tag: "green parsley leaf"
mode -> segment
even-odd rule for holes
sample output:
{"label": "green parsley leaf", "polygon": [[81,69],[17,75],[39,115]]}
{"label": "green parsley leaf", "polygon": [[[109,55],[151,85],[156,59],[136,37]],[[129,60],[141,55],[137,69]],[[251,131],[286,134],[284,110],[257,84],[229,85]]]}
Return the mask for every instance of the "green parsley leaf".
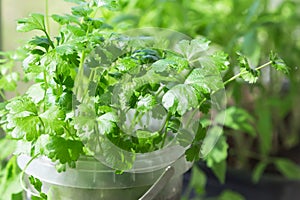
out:
{"label": "green parsley leaf", "polygon": [[31,41],[30,39],[29,44],[37,47],[41,47],[45,49],[47,52],[51,44],[50,43],[50,42],[47,37],[43,36],[35,36]]}
{"label": "green parsley leaf", "polygon": [[219,72],[217,68],[213,66],[206,66],[208,67],[201,68],[197,68],[192,71],[185,81],[185,84],[188,84],[193,86],[194,88],[203,93],[209,93],[213,91],[217,91],[223,88],[224,88],[224,86]]}
{"label": "green parsley leaf", "polygon": [[226,54],[226,53],[222,51],[219,51],[215,53],[211,56],[213,61],[214,61],[215,65],[217,66],[219,70],[227,70],[229,68],[229,64],[230,64],[228,60],[228,54]]}
{"label": "green parsley leaf", "polygon": [[239,55],[238,59],[240,67],[240,71],[241,77],[242,77],[244,81],[251,83],[255,83],[257,81],[260,74],[260,71],[255,69],[251,68],[247,58],[243,55],[239,53],[237,54]]}
{"label": "green parsley leaf", "polygon": [[81,37],[85,35],[86,33],[81,27],[74,25],[67,25],[68,29],[74,36]]}
{"label": "green parsley leaf", "polygon": [[112,112],[108,112],[110,113],[106,113],[97,118],[96,120],[98,123],[98,130],[100,134],[103,134],[111,132],[114,127],[116,126],[115,123],[115,122],[119,121],[117,120],[118,118],[116,114]]}
{"label": "green parsley leaf", "polygon": [[205,54],[206,53],[203,53],[207,51],[209,47],[210,41],[207,40],[203,38],[198,38],[190,41],[186,40],[183,40],[181,41],[175,46],[175,50],[186,58],[190,61],[192,61],[195,59],[197,59]]}
{"label": "green parsley leaf", "polygon": [[161,134],[160,134],[157,132],[153,132],[142,130],[137,130],[136,133],[136,135],[138,139],[138,146],[139,152],[147,152],[156,150],[159,147],[157,146],[161,141],[162,139]]}
{"label": "green parsley leaf", "polygon": [[144,95],[146,96],[139,96],[139,98],[137,104],[137,111],[142,112],[140,111],[144,112],[152,109],[156,104],[156,102],[155,97],[149,94]]}
{"label": "green parsley leaf", "polygon": [[74,167],[75,165],[75,161],[77,161],[80,155],[83,154],[83,144],[81,141],[66,139],[62,137],[56,136],[52,136],[49,138],[49,142],[46,147],[49,152],[48,157],[54,161],[58,160],[61,164],[65,164],[67,163],[70,167]]}
{"label": "green parsley leaf", "polygon": [[33,102],[37,104],[38,103],[44,99],[44,97],[45,93],[43,88],[41,87],[41,83],[36,83],[38,84],[34,84],[27,90],[26,95],[27,93],[28,97],[30,97]]}
{"label": "green parsley leaf", "polygon": [[78,18],[77,16],[69,15],[65,15],[63,16],[55,14],[51,16],[53,20],[60,24],[61,25],[63,25],[73,23],[79,24],[80,23]]}
{"label": "green parsley leaf", "polygon": [[93,12],[93,9],[89,7],[85,6],[75,6],[77,7],[72,7],[72,14],[76,16],[83,17],[88,17],[89,14]]}
{"label": "green parsley leaf", "polygon": [[19,139],[24,137],[25,135],[26,139],[26,140],[31,141],[37,139],[40,135],[40,126],[41,124],[40,119],[38,115],[38,111],[33,101],[32,101],[28,98],[23,98],[21,99],[14,99],[14,100],[7,104],[6,109],[8,110],[7,119],[8,125],[7,123],[7,128],[12,130],[13,131],[8,133],[14,138],[18,138]]}
{"label": "green parsley leaf", "polygon": [[45,113],[40,114],[40,118],[43,120],[44,124],[44,129],[45,133],[52,135],[54,134],[61,135],[64,133],[64,127],[65,123],[64,121],[65,117],[65,113],[62,109],[61,111],[57,106],[52,106],[44,112]]}
{"label": "green parsley leaf", "polygon": [[187,161],[194,162],[192,161],[196,161],[200,159],[200,154],[201,146],[202,142],[206,135],[207,129],[200,124],[199,125],[196,135],[192,142],[191,146],[187,149],[185,153]]}
{"label": "green parsley leaf", "polygon": [[182,71],[189,68],[189,64],[187,60],[185,58],[173,55],[168,55],[168,57],[164,59],[161,59],[155,62],[151,65],[151,68],[156,72],[161,73],[163,72],[168,73],[171,75],[175,75],[175,76]]}
{"label": "green parsley leaf", "polygon": [[[99,138],[95,140],[95,147],[98,148],[94,152],[97,154],[94,156],[98,156],[102,159],[101,160],[113,167],[114,169],[123,171],[121,170],[131,169],[135,160],[135,157],[134,150],[129,148],[132,146],[132,141],[128,140],[129,141],[124,141],[122,137],[119,135],[116,137],[108,135],[107,136],[109,137],[99,137]],[[128,147],[130,152],[121,149],[116,147],[115,145],[117,145],[122,148],[122,143],[126,149]]]}
{"label": "green parsley leaf", "polygon": [[152,69],[156,72],[162,72],[169,69],[171,67],[169,66],[176,65],[176,63],[174,61],[165,59],[161,59],[157,61],[152,64]]}
{"label": "green parsley leaf", "polygon": [[272,50],[269,56],[269,58],[271,62],[271,66],[275,68],[276,70],[281,71],[286,74],[290,73],[289,72],[289,69],[285,62],[275,53]]}
{"label": "green parsley leaf", "polygon": [[119,71],[123,73],[124,71],[124,73],[128,72],[133,69],[137,67],[138,65],[138,61],[129,57],[125,57],[120,59],[118,59],[116,63],[116,67],[118,70]]}
{"label": "green parsley leaf", "polygon": [[76,46],[73,46],[75,45],[64,43],[66,44],[63,44],[59,46],[58,46],[55,48],[57,53],[60,55],[68,55],[73,54],[76,50]]}
{"label": "green parsley leaf", "polygon": [[14,91],[17,87],[17,82],[19,79],[19,74],[15,72],[12,72],[12,73],[4,75],[1,76],[0,81],[0,89],[2,89],[6,91]]}
{"label": "green parsley leaf", "polygon": [[116,0],[94,0],[94,2],[95,2],[97,6],[103,6],[108,9],[113,10],[115,10],[119,8],[119,6],[120,2]]}
{"label": "green parsley leaf", "polygon": [[165,93],[163,97],[162,102],[163,106],[168,110],[174,107],[179,114],[182,115],[193,108],[197,107],[198,103],[198,102],[195,90],[192,86],[184,84],[178,84]]}
{"label": "green parsley leaf", "polygon": [[260,72],[258,70],[252,69],[248,69],[248,70],[244,68],[242,69],[241,70],[241,77],[242,77],[244,81],[251,83],[253,83],[257,82]]}
{"label": "green parsley leaf", "polygon": [[42,14],[34,13],[30,15],[29,18],[26,18],[20,19],[16,22],[18,23],[17,27],[17,31],[24,32],[28,32],[34,30],[40,30],[45,32],[46,28],[45,26],[45,22],[44,15]]}
{"label": "green parsley leaf", "polygon": [[186,160],[191,162],[195,160],[199,160],[200,145],[199,146],[197,145],[193,145],[187,149],[185,153],[186,157]]}
{"label": "green parsley leaf", "polygon": [[59,103],[60,107],[66,111],[70,111],[72,110],[73,102],[73,97],[72,93],[68,91],[69,92],[65,92],[60,96],[59,101]]}
{"label": "green parsley leaf", "polygon": [[31,185],[33,185],[35,189],[39,192],[41,192],[42,188],[42,182],[38,179],[32,176],[29,176],[29,180]]}
{"label": "green parsley leaf", "polygon": [[47,196],[46,194],[42,192],[42,183],[39,179],[32,176],[28,176],[30,177],[28,178],[30,183],[39,193],[39,197],[36,197],[37,200],[47,200]]}
{"label": "green parsley leaf", "polygon": [[41,56],[37,54],[31,54],[27,56],[23,61],[23,68],[26,74],[27,72],[27,74],[32,73],[38,74],[42,72],[43,72],[44,68],[45,67],[40,64]]}
{"label": "green parsley leaf", "polygon": [[74,127],[77,131],[77,134],[84,140],[90,140],[95,130],[95,128],[97,125],[96,120],[97,116],[94,109],[93,110],[93,106],[89,104],[80,104],[77,111],[78,113],[74,118]]}

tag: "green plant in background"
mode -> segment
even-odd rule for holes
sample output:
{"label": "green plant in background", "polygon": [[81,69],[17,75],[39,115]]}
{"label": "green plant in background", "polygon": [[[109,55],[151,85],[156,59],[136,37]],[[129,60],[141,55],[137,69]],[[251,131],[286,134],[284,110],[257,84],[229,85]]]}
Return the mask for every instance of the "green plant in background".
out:
{"label": "green plant in background", "polygon": [[[205,188],[207,180],[205,173],[202,171],[196,166],[195,165],[192,169],[191,174],[191,178],[186,190],[182,196],[181,200],[202,200],[200,199],[209,200],[245,200],[245,198],[241,195],[235,192],[230,190],[226,190],[224,191],[219,195],[215,197],[207,198],[206,196],[204,199],[205,191],[206,193]],[[192,197],[190,197],[190,195],[193,191],[196,195]]]}
{"label": "green plant in background", "polygon": [[0,146],[1,150],[0,159],[1,163],[0,164],[0,189],[1,199],[12,199],[16,200],[18,199],[22,199],[22,189],[19,180],[20,169],[17,165],[15,156],[12,157],[12,153],[14,152],[16,146],[15,142],[6,139],[2,137],[1,136],[0,142]]}

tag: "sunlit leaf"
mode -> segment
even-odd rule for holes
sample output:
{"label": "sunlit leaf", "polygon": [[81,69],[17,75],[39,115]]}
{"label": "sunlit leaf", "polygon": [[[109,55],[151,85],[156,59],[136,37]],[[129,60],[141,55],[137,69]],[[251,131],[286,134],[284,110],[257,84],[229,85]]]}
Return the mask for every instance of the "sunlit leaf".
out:
{"label": "sunlit leaf", "polygon": [[20,19],[16,22],[18,22],[17,30],[21,32],[28,32],[34,30],[38,30],[45,31],[46,27],[45,26],[45,22],[44,15],[42,14],[34,13],[30,15],[29,18],[26,18]]}

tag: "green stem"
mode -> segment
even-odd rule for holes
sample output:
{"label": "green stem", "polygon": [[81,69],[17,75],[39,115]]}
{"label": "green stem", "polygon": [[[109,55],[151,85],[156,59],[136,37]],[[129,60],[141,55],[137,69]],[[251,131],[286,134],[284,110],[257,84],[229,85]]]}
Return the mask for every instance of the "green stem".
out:
{"label": "green stem", "polygon": [[167,133],[168,129],[167,131],[168,127],[167,129],[171,115],[171,113],[169,112],[166,119],[164,124],[159,131],[160,132],[164,131],[162,130],[165,129],[163,135],[163,137],[161,147],[162,148],[164,147],[165,141],[167,137]]}
{"label": "green stem", "polygon": [[245,73],[239,73],[237,74],[226,81],[224,82],[224,86],[231,82],[232,81],[236,79]]}
{"label": "green stem", "polygon": [[187,78],[188,78],[195,68],[193,67],[192,67],[189,72],[185,75],[184,80],[185,82]]}
{"label": "green stem", "polygon": [[[76,139],[72,133],[70,132],[69,128],[69,124],[65,125],[63,127],[65,130],[69,135],[70,136],[71,136],[73,140],[77,140]],[[68,127],[67,128],[67,126],[68,126]]]}
{"label": "green stem", "polygon": [[20,181],[21,187],[25,190],[26,190],[26,186],[25,186],[23,181],[25,173],[26,170],[33,160],[37,158],[37,157],[41,155],[42,154],[37,154],[31,158],[25,166],[20,175]]}
{"label": "green stem", "polygon": [[129,131],[133,130],[136,125],[137,121],[139,121],[141,119],[142,115],[141,116],[142,112],[141,114],[140,112],[136,110],[136,113],[135,111],[134,116],[131,122],[129,130],[131,130]]}
{"label": "green stem", "polygon": [[50,30],[49,15],[49,0],[45,0],[45,20],[47,32],[50,34]]}
{"label": "green stem", "polygon": [[273,63],[271,62],[273,61],[270,61],[256,68],[256,70],[259,70]]}
{"label": "green stem", "polygon": [[207,99],[205,97],[199,104],[195,109],[194,107],[194,109],[189,117],[187,121],[187,123],[186,127],[190,127],[190,124],[193,120],[196,113],[200,107]]}
{"label": "green stem", "polygon": [[44,112],[46,110],[46,106],[45,101],[46,101],[47,91],[49,87],[47,80],[47,74],[45,70],[43,73],[45,86],[44,95],[43,102],[44,100]]}
{"label": "green stem", "polygon": [[189,61],[189,63],[200,62],[199,60],[201,59],[197,58],[196,59]]}
{"label": "green stem", "polygon": [[52,48],[53,50],[55,47],[50,37],[50,30],[49,15],[49,0],[45,0],[45,30],[42,31],[45,33],[45,34],[48,40],[50,45]]}
{"label": "green stem", "polygon": [[80,61],[78,72],[78,73],[82,73],[83,75],[84,67],[84,62],[86,55],[85,51],[82,51]]}
{"label": "green stem", "polygon": [[157,97],[158,99],[158,97],[163,90],[164,90],[165,86],[161,86],[161,87],[155,94],[154,96],[156,100]]}
{"label": "green stem", "polygon": [[0,94],[1,98],[5,101],[7,101],[7,99],[5,95],[2,90],[0,90]]}
{"label": "green stem", "polygon": [[43,121],[39,116],[38,118],[41,123],[43,128],[45,129],[45,125]]}
{"label": "green stem", "polygon": [[49,35],[46,30],[42,31],[44,32],[49,42],[51,47],[52,47],[53,50],[55,47],[52,40],[51,39]]}
{"label": "green stem", "polygon": [[85,58],[86,54],[85,56],[85,51],[82,51],[81,54],[80,62],[78,68],[78,73],[77,77],[75,81],[76,84],[74,90],[75,88],[75,93],[76,95],[80,94],[79,91],[80,93],[81,84],[81,80],[80,80],[84,75],[84,62]]}
{"label": "green stem", "polygon": [[[224,82],[224,86],[236,79],[243,75],[244,74],[248,73],[246,72],[241,72],[237,74],[226,81]],[[271,61],[268,62],[256,68],[255,69],[255,70],[259,70],[271,64],[273,62]]]}

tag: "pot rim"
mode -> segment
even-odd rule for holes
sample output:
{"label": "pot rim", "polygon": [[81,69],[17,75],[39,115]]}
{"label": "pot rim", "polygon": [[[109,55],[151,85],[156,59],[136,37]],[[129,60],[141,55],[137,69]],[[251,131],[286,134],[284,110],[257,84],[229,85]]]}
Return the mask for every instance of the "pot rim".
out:
{"label": "pot rim", "polygon": [[[26,165],[31,160],[30,156],[23,154],[19,155],[17,160],[19,166],[27,175],[31,175],[39,179],[46,184],[50,184],[69,187],[95,189],[101,189],[124,188],[138,187],[142,186],[151,185],[157,180],[168,166],[173,166],[175,170],[175,174],[174,177],[178,177],[190,169],[193,163],[186,161],[185,156],[181,155],[173,155],[185,149],[178,145],[159,150],[154,155],[160,155],[155,157],[151,154],[152,158],[150,162],[146,159],[150,156],[137,156],[138,164],[143,167],[138,169],[137,168],[125,171],[121,174],[116,174],[116,170],[109,168],[93,157],[88,156],[84,156],[79,159],[76,164],[77,164],[76,168],[67,167],[66,171],[61,173],[57,172],[54,162],[45,157],[39,157],[32,160],[30,164]],[[151,163],[156,161],[161,163],[152,166]]]}

